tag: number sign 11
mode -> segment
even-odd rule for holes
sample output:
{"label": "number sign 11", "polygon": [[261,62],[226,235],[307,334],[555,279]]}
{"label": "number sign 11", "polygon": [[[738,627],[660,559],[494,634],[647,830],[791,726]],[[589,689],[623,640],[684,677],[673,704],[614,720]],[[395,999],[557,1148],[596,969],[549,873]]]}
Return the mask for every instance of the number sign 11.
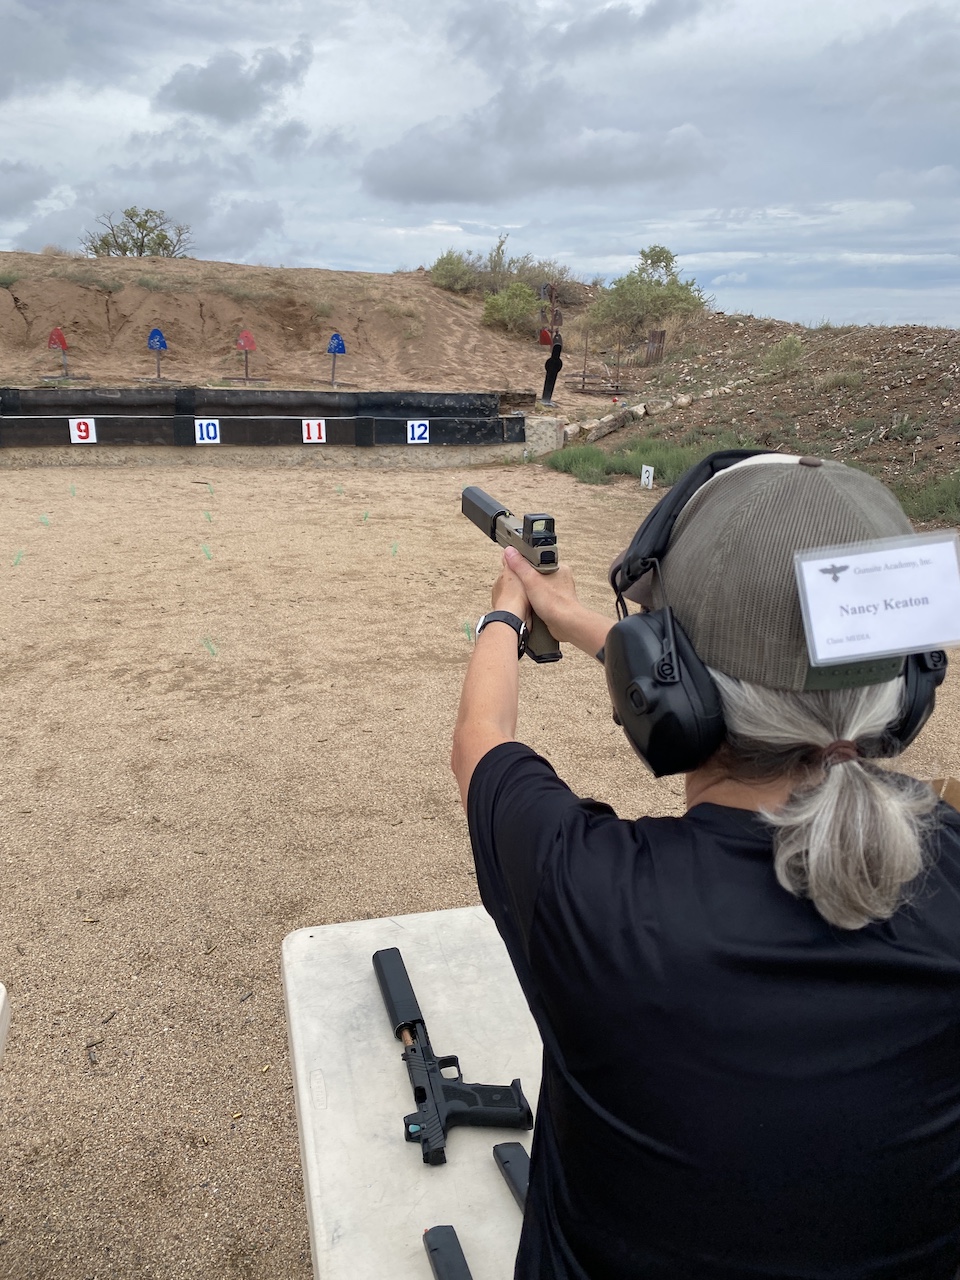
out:
{"label": "number sign 11", "polygon": [[429,421],[419,420],[420,421],[408,420],[407,425],[407,435],[406,442],[409,444],[429,444],[430,440],[430,426]]}
{"label": "number sign 11", "polygon": [[302,438],[304,443],[326,443],[326,427],[325,420],[302,420]]}
{"label": "number sign 11", "polygon": [[69,418],[69,427],[70,439],[72,444],[93,444],[97,443],[95,419],[85,419]]}
{"label": "number sign 11", "polygon": [[219,424],[219,419],[207,420],[195,419],[195,439],[197,445],[221,444]]}

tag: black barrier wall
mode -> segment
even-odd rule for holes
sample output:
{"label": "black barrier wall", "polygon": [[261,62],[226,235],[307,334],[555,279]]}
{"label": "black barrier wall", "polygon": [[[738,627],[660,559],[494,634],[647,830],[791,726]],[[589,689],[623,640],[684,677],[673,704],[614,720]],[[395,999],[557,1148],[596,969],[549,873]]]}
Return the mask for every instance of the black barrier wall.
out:
{"label": "black barrier wall", "polygon": [[208,445],[324,445],[353,447],[525,443],[525,420],[521,414],[501,415],[497,393],[337,392],[171,387],[0,389],[0,448],[82,445],[160,445],[189,447]]}

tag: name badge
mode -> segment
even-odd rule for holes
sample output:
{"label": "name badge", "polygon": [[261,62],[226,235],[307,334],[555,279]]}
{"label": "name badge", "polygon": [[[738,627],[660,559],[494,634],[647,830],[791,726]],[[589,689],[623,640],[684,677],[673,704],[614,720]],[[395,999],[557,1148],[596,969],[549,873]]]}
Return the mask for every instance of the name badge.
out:
{"label": "name badge", "polygon": [[947,648],[960,644],[960,537],[955,529],[803,551],[793,558],[811,666],[823,666],[850,661]]}

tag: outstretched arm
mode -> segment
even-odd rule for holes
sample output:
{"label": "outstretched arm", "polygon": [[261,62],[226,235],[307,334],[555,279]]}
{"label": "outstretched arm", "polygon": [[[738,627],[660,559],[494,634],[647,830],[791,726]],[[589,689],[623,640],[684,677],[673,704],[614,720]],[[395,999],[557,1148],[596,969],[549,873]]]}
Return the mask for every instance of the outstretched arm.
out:
{"label": "outstretched arm", "polygon": [[[493,622],[480,633],[464,680],[450,764],[457,779],[464,809],[473,772],[480,759],[493,747],[515,739],[519,688],[516,634],[508,625]],[[572,643],[593,656],[602,646],[612,621],[584,607],[577,599],[572,576],[563,565],[555,574],[541,575],[517,552],[508,547],[504,553],[502,570],[492,589],[492,608],[513,613],[529,622],[532,605],[558,641]]]}

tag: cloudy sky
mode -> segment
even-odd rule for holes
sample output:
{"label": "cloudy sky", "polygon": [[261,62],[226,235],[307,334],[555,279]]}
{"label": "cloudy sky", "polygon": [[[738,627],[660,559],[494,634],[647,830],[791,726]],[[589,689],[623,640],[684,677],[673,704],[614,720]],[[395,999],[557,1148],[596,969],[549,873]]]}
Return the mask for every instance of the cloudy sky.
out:
{"label": "cloudy sky", "polygon": [[613,0],[403,0],[164,0],[0,0],[0,248],[38,250],[51,243],[74,249],[97,215],[133,204],[161,208],[192,227],[195,256],[243,262],[383,271],[428,265],[448,247],[485,251],[506,231],[510,253],[560,259],[588,279],[623,275],[646,244],[665,244],[722,309],[804,322],[960,323],[960,0]]}

